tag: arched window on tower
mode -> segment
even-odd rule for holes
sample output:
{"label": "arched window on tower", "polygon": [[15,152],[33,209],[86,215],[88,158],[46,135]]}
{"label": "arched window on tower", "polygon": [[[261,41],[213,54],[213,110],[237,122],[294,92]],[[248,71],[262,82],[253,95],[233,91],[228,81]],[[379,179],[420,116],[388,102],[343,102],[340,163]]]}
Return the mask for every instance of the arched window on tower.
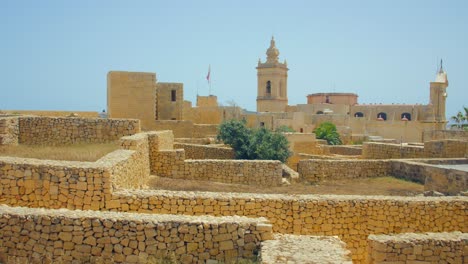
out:
{"label": "arched window on tower", "polygon": [[380,121],[386,121],[387,119],[387,114],[383,112],[381,112],[377,114],[377,120]]}
{"label": "arched window on tower", "polygon": [[404,121],[411,121],[411,114],[409,113],[405,113],[407,112],[401,114],[401,120]]}
{"label": "arched window on tower", "polygon": [[364,114],[361,112],[356,112],[354,115],[354,117],[364,117]]}
{"label": "arched window on tower", "polygon": [[267,81],[266,86],[266,95],[269,96],[271,95],[271,81]]}

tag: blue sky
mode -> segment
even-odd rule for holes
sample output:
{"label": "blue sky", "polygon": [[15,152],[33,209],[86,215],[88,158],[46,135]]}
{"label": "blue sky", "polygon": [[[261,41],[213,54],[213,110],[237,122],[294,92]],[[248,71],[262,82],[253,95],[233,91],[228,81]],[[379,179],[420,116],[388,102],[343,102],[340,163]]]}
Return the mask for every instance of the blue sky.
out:
{"label": "blue sky", "polygon": [[156,72],[158,81],[184,83],[184,98],[195,103],[196,94],[208,95],[208,87],[205,77],[211,63],[212,91],[223,105],[232,100],[244,108],[255,111],[256,99],[256,67],[259,57],[264,61],[271,36],[275,37],[281,60],[287,59],[289,68],[288,95],[290,104],[306,103],[306,94],[322,92],[353,92],[358,94],[360,103],[386,103],[427,104],[429,99],[429,82],[434,80],[439,60],[443,58],[449,81],[447,104],[447,116],[453,115],[464,106],[468,106],[468,25],[468,1],[207,1],[19,1],[0,1],[0,68],[1,86],[0,109],[63,110],[79,110],[100,111],[106,107],[106,73],[111,70]]}

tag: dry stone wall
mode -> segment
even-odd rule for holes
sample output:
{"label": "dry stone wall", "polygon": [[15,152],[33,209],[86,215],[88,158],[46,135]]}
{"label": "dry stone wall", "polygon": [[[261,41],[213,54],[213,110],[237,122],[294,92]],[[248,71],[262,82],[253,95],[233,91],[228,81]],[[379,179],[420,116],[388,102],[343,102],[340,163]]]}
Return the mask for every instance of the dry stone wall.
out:
{"label": "dry stone wall", "polygon": [[434,140],[453,139],[468,141],[468,131],[445,130],[434,130],[432,131],[427,131],[423,132],[423,142]]}
{"label": "dry stone wall", "polygon": [[375,263],[455,263],[464,264],[468,259],[468,233],[453,232],[449,233],[434,233],[416,234],[412,233],[393,235],[369,235],[369,254],[368,263],[374,264]]}
{"label": "dry stone wall", "polygon": [[356,156],[362,155],[362,146],[358,146],[340,145],[329,145],[325,146],[321,146],[324,148],[328,148],[328,152],[331,154],[343,155]]}
{"label": "dry stone wall", "polygon": [[204,180],[228,183],[247,184],[267,186],[277,186],[281,185],[282,179],[282,163],[278,161],[264,161],[258,160],[254,161],[250,160],[185,160],[184,165],[185,172],[183,175],[179,174],[184,179]]}
{"label": "dry stone wall", "polygon": [[19,130],[19,118],[17,117],[0,117],[0,145],[14,145],[18,144]]}
{"label": "dry stone wall", "polygon": [[319,182],[325,180],[349,179],[360,178],[389,176],[391,171],[391,165],[389,161],[385,160],[333,160],[313,159],[311,160],[303,160],[299,161],[298,170],[301,179],[312,182]]}
{"label": "dry stone wall", "polygon": [[140,131],[140,125],[139,120],[131,119],[126,119],[72,118],[50,117],[19,117],[19,144],[57,145],[83,143],[98,143],[114,141],[119,139],[124,136],[136,134]]}
{"label": "dry stone wall", "polygon": [[221,194],[215,193],[156,191],[134,191],[122,190],[114,193],[114,198],[119,200],[120,207],[111,210],[148,213],[169,214],[204,215],[224,216],[235,215],[251,217],[265,217],[273,224],[273,232],[293,234],[337,236],[346,243],[353,255],[353,261],[363,264],[367,256],[367,237],[371,234],[438,232],[448,232],[455,231],[468,232],[468,225],[466,224],[468,197],[405,197],[365,196],[293,195],[245,194],[225,193]]}
{"label": "dry stone wall", "polygon": [[185,157],[188,159],[216,159],[220,160],[225,159],[235,159],[235,154],[232,148],[221,145],[208,145],[188,144],[176,143],[173,148],[180,149],[185,149]]}
{"label": "dry stone wall", "polygon": [[370,142],[364,142],[363,145],[362,156],[366,159],[392,159],[415,158],[421,158],[426,157],[424,151],[424,147],[422,146],[405,145],[384,143]]}
{"label": "dry stone wall", "polygon": [[437,141],[429,141],[424,143],[425,155],[426,157],[437,158],[452,158],[463,157],[468,156],[468,140],[441,140]]}
{"label": "dry stone wall", "polygon": [[228,262],[239,258],[252,259],[260,247],[261,242],[272,237],[272,227],[264,219],[240,217],[223,217],[201,216],[197,217],[170,215],[157,215],[87,211],[51,210],[11,207],[0,205],[0,262],[5,263],[116,263],[147,263],[172,257],[175,261],[182,263],[204,263],[209,260]]}
{"label": "dry stone wall", "polygon": [[175,178],[184,178],[185,170],[185,151],[181,149],[176,150],[162,150],[157,152],[153,154],[151,162],[151,173],[159,176]]}

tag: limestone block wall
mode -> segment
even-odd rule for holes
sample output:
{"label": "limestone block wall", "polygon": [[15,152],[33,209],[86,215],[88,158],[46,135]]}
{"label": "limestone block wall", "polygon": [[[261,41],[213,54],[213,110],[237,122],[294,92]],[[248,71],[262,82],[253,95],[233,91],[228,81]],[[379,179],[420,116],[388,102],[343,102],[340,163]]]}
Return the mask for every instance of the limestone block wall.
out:
{"label": "limestone block wall", "polygon": [[182,149],[177,149],[175,150],[162,150],[157,152],[153,152],[150,163],[151,165],[151,173],[160,176],[175,178],[184,178],[185,170],[185,151]]}
{"label": "limestone block wall", "polygon": [[9,114],[31,115],[37,116],[52,117],[68,117],[72,115],[79,117],[93,118],[97,118],[99,117],[99,113],[94,111],[64,111],[32,110],[1,110]]}
{"label": "limestone block wall", "polygon": [[99,210],[105,206],[105,199],[111,196],[111,177],[109,172],[105,167],[97,166],[96,163],[90,162],[58,161],[6,157],[0,157],[0,204],[7,204],[17,206],[55,208],[86,209]]}
{"label": "limestone block wall", "polygon": [[350,179],[357,178],[380,177],[385,176],[389,176],[391,171],[391,163],[386,160],[333,160],[313,159],[311,160],[300,160],[298,166],[298,172],[302,180],[313,182],[319,182],[325,180]]}
{"label": "limestone block wall", "polygon": [[440,140],[436,141],[428,141],[424,143],[425,156],[435,158],[450,158],[465,157],[465,155],[468,155],[468,140]]}
{"label": "limestone block wall", "polygon": [[367,256],[367,237],[371,234],[438,232],[448,232],[455,231],[468,232],[468,225],[466,224],[468,197],[403,197],[367,196],[293,195],[249,194],[224,193],[220,195],[215,193],[156,191],[132,191],[122,190],[114,193],[114,199],[120,200],[120,206],[118,210],[136,212],[166,214],[208,215],[222,216],[235,215],[251,217],[266,217],[273,225],[273,232],[294,234],[313,235],[339,236],[347,245],[352,252],[355,263],[364,263]]}
{"label": "limestone block wall", "polygon": [[447,195],[456,195],[464,191],[468,190],[468,171],[457,170],[446,168],[442,168],[430,165],[424,166],[426,178],[425,177],[424,190],[427,191],[435,191],[443,193]]}
{"label": "limestone block wall", "polygon": [[112,176],[112,181],[115,188],[140,188],[144,186],[149,179],[150,173],[149,146],[148,143],[148,134],[140,133],[135,135],[123,137],[120,140],[121,149],[108,154],[96,162],[108,168]]}
{"label": "limestone block wall", "polygon": [[140,125],[139,120],[131,119],[122,119],[78,118],[46,117],[19,117],[19,143],[24,144],[53,145],[85,143],[98,143],[114,141],[124,136],[136,134],[140,132]]}
{"label": "limestone block wall", "polygon": [[0,145],[14,145],[18,144],[19,130],[19,118],[17,117],[0,117]]}
{"label": "limestone block wall", "polygon": [[191,137],[198,138],[204,138],[210,136],[212,137],[217,135],[218,129],[218,124],[194,124],[193,136]]}
{"label": "limestone block wall", "polygon": [[186,179],[204,180],[228,183],[249,184],[267,186],[277,186],[281,185],[282,179],[282,169],[280,161],[246,160],[186,160],[184,165],[185,173],[177,175]]}
{"label": "limestone block wall", "polygon": [[426,157],[423,146],[404,145],[396,144],[383,143],[371,142],[364,142],[362,152],[362,157],[366,159],[386,159],[417,158],[421,158]]}
{"label": "limestone block wall", "polygon": [[423,164],[417,160],[405,160],[407,161],[400,160],[395,161],[391,161],[391,175],[397,178],[403,179],[423,184],[425,183],[426,175],[426,170],[424,164]]}
{"label": "limestone block wall", "polygon": [[206,138],[175,138],[174,141],[176,143],[189,144],[206,145],[211,144],[214,139]]}
{"label": "limestone block wall", "polygon": [[362,155],[362,146],[355,146],[339,145],[331,146],[333,145],[328,145],[326,146],[321,146],[330,149],[327,151],[331,154],[356,156],[361,155]]}
{"label": "limestone block wall", "polygon": [[185,149],[185,157],[188,159],[235,159],[235,154],[232,148],[221,145],[204,145],[192,144],[176,143],[173,148],[180,149]]}
{"label": "limestone block wall", "polygon": [[208,260],[215,260],[227,262],[242,258],[251,259],[260,248],[260,242],[272,238],[272,228],[270,224],[265,223],[265,219],[240,217],[223,217],[201,216],[197,217],[174,215],[156,215],[91,211],[43,210],[0,205],[0,263],[73,263],[77,262],[82,263],[143,263],[160,261],[165,257],[171,257],[181,263],[203,263]]}
{"label": "limestone block wall", "polygon": [[430,233],[418,234],[410,233],[394,235],[369,235],[369,252],[368,263],[378,263],[466,263],[468,256],[468,251],[466,250],[468,246],[468,233],[453,232],[449,233]]}
{"label": "limestone block wall", "polygon": [[148,136],[151,149],[155,151],[162,150],[172,150],[174,145],[174,137],[172,131],[168,130],[164,130],[166,131],[154,131],[145,133],[148,135]]}

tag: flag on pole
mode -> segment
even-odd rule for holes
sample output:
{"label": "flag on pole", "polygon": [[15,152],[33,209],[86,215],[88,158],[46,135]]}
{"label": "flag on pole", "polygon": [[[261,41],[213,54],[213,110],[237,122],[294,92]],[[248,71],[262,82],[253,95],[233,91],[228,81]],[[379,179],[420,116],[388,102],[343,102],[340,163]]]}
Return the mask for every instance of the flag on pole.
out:
{"label": "flag on pole", "polygon": [[208,73],[206,77],[206,78],[208,82],[209,84],[210,82],[210,71],[211,73],[210,64],[209,66]]}

